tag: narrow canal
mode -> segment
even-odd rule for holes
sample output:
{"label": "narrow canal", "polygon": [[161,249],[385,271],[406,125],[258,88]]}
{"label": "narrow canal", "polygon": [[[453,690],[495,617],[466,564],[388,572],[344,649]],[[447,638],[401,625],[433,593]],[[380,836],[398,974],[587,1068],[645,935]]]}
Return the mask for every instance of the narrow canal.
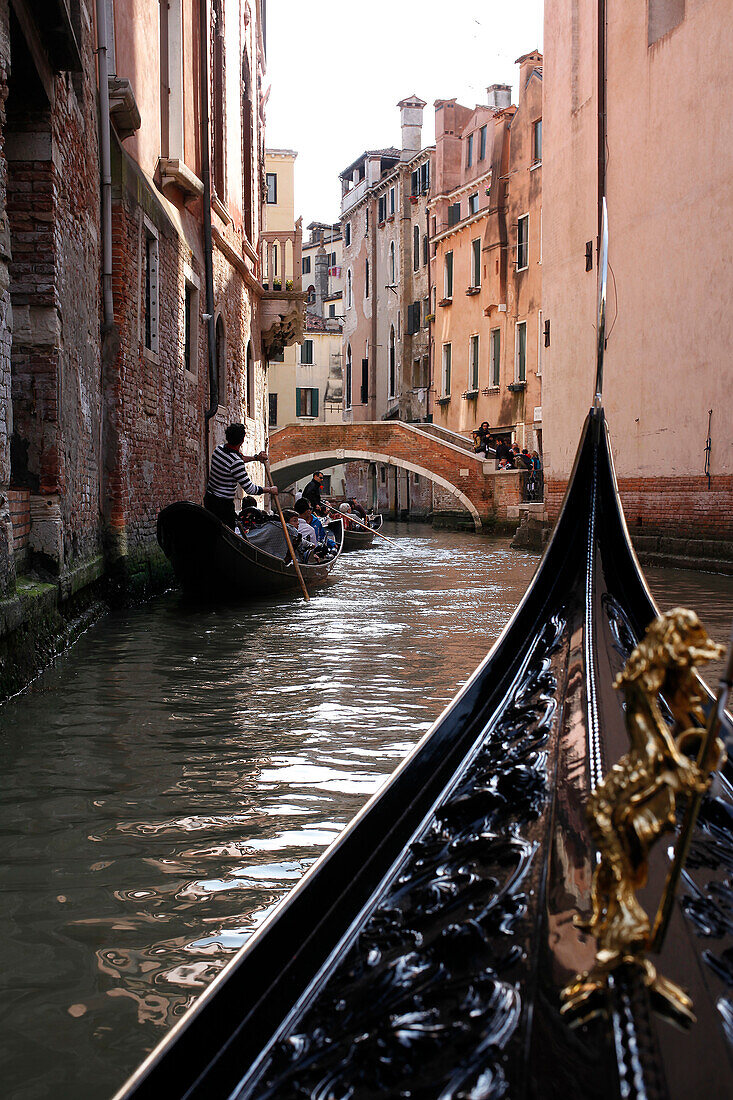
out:
{"label": "narrow canal", "polygon": [[[190,611],[174,593],[101,621],[24,694],[0,709],[0,964],[4,985],[0,1080],[7,1100],[95,1100],[108,1097],[184,1011],[420,737],[485,654],[525,590],[539,556],[509,550],[508,542],[433,531],[423,526],[394,525],[384,528],[400,545],[344,556],[337,579],[306,605],[297,598],[256,604],[245,610]],[[713,636],[725,640],[733,613],[733,578],[656,569],[648,574],[662,608],[681,603],[695,608]]]}

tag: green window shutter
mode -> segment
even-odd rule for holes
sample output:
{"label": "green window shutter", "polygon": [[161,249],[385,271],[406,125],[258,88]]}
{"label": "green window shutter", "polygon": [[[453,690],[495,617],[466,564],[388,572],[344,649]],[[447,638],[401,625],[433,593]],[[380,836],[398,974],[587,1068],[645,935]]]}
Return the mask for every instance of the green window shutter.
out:
{"label": "green window shutter", "polygon": [[318,406],[319,392],[317,388],[311,390],[312,396],[312,415],[317,418],[318,415]]}
{"label": "green window shutter", "polygon": [[301,416],[301,389],[296,387],[296,416]]}

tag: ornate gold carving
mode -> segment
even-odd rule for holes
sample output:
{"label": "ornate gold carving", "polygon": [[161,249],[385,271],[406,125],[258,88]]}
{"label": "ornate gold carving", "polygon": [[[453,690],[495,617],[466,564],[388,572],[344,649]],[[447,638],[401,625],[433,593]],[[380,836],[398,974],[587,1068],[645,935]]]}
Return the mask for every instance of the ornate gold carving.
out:
{"label": "ornate gold carving", "polygon": [[[676,797],[701,795],[710,783],[710,774],[724,762],[726,752],[718,739],[710,750],[701,751],[705,735],[705,718],[695,664],[722,657],[724,648],[710,641],[694,612],[677,608],[654,620],[613,685],[624,691],[630,750],[612,768],[588,800],[587,810],[591,833],[600,854],[591,886],[592,913],[583,925],[597,940],[595,966],[575,979],[563,992],[563,1012],[579,1024],[605,1010],[603,994],[613,973],[624,963],[638,968],[654,999],[684,1023],[694,1021],[691,998],[678,986],[660,975],[646,955],[650,945],[650,920],[635,895],[647,882],[650,850],[662,835],[675,828]],[[660,710],[660,693],[672,712],[674,723],[671,731]]]}

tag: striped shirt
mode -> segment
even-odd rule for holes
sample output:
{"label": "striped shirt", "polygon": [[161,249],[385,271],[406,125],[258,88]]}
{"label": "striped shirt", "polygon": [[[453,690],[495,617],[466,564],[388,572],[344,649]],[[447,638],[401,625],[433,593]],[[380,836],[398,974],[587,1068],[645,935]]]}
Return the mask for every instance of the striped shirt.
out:
{"label": "striped shirt", "polygon": [[245,464],[240,454],[224,445],[220,445],[215,448],[211,458],[210,474],[206,489],[207,493],[223,499],[234,499],[237,483],[241,485],[246,495],[259,495],[264,492],[264,488],[252,482],[247,473]]}

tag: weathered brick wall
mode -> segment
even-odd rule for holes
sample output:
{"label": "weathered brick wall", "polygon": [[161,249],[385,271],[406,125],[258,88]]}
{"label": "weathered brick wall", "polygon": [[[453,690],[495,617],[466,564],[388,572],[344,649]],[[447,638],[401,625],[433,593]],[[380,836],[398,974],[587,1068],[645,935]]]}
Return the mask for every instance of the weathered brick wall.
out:
{"label": "weathered brick wall", "polygon": [[14,74],[12,48],[3,147],[8,221],[10,294],[12,299],[11,388],[13,409],[11,483],[45,499],[33,505],[29,543],[36,560],[57,573],[98,552],[100,545],[99,496],[100,464],[99,431],[100,386],[99,299],[99,192],[93,27],[83,21],[78,32],[83,71],[54,78],[51,104],[27,96],[27,83],[33,76]]}
{"label": "weathered brick wall", "polygon": [[[733,543],[733,476],[714,476],[709,490],[706,477],[619,479],[619,490],[628,526],[632,536],[649,535],[695,540],[701,539]],[[546,482],[545,495],[548,518],[554,525],[559,513],[567,483],[551,480]]]}
{"label": "weathered brick wall", "polygon": [[[118,147],[114,164],[115,186],[113,208],[113,288],[118,349],[105,371],[105,447],[107,478],[105,508],[110,556],[119,564],[126,561],[133,569],[156,548],[156,521],[160,509],[178,499],[202,500],[206,475],[205,411],[209,402],[207,331],[200,315],[205,312],[204,271],[195,253],[168,217],[165,207],[131,160]],[[256,325],[256,311],[241,277],[215,248],[214,271],[216,313],[222,315],[226,333],[226,385],[217,414],[211,423],[211,445],[221,441],[226,423],[245,420],[246,411],[246,348],[251,336],[255,361],[259,350]],[[145,349],[145,218],[158,234],[159,302],[159,337],[157,354]],[[184,323],[185,267],[200,281],[199,310],[193,321],[196,345],[196,374],[184,369]],[[245,446],[256,450],[263,445],[264,371],[255,363],[255,401],[258,427]],[[201,229],[196,224],[188,225],[182,220],[193,241]],[[251,474],[262,482],[262,467],[254,467]]]}

